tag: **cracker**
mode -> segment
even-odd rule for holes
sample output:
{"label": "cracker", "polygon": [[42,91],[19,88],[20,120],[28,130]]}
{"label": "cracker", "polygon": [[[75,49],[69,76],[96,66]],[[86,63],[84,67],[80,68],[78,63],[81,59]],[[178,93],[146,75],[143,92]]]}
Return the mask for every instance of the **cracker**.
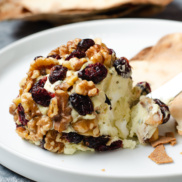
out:
{"label": "cracker", "polygon": [[155,148],[155,149],[148,157],[156,163],[158,164],[171,163],[173,162],[173,159],[166,154],[168,153],[166,153],[164,145],[160,145]]}
{"label": "cracker", "polygon": [[174,77],[178,74],[182,72],[182,56],[181,52],[182,46],[181,41],[182,43],[182,33],[176,33],[165,36],[158,41],[157,44],[152,47],[148,47],[139,52],[139,53],[130,60],[130,65],[131,65],[133,69],[133,73],[134,83],[135,84],[141,81],[141,80],[149,82],[151,86],[152,90],[152,91],[160,87],[160,86],[168,81]]}
{"label": "cracker", "polygon": [[[20,18],[25,18],[29,20],[47,20],[55,22],[72,22],[76,21],[75,16],[80,19],[77,21],[92,19],[98,19],[99,17],[104,18],[103,14],[108,17],[115,17],[124,16],[129,13],[134,12],[137,8],[143,6],[142,10],[145,11],[147,6],[154,13],[158,13],[153,10],[160,6],[158,12],[164,7],[174,0],[162,0],[158,1],[154,0],[114,0],[110,1],[106,0],[75,0],[32,0],[0,0],[0,20]],[[148,9],[147,13],[150,11]],[[117,11],[119,13],[114,13]]]}
{"label": "cracker", "polygon": [[176,143],[176,138],[175,137],[167,136],[159,136],[159,139],[155,141],[151,142],[152,147],[155,147],[159,145],[164,144],[170,143],[171,145],[175,145]]}
{"label": "cracker", "polygon": [[177,123],[176,129],[177,127],[178,134],[182,135],[182,111],[181,113],[182,109],[182,93],[181,93],[175,97],[169,104],[169,109],[171,114],[176,121]]}

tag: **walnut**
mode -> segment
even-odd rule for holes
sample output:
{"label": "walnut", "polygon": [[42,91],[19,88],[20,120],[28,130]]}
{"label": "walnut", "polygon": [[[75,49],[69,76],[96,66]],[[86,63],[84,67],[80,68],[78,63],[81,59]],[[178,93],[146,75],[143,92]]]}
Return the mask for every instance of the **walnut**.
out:
{"label": "walnut", "polygon": [[48,56],[58,54],[59,55],[60,54],[59,47],[51,51],[48,55]]}
{"label": "walnut", "polygon": [[21,97],[18,96],[17,98],[13,99],[13,103],[17,106],[16,107],[21,103]]}
{"label": "walnut", "polygon": [[109,49],[105,46],[103,45],[105,44],[97,45],[99,44],[95,44],[95,45],[89,48],[86,52],[87,57],[94,63],[98,63],[97,62],[104,64],[109,67],[112,65],[113,58],[109,51]]}
{"label": "walnut", "polygon": [[76,132],[77,130],[77,132],[82,135],[89,136],[98,137],[99,135],[99,128],[97,119],[88,120],[84,119],[82,119],[78,120],[76,123],[72,123],[72,126]]}
{"label": "walnut", "polygon": [[13,103],[13,104],[10,105],[9,109],[9,113],[13,115],[14,119],[14,120],[18,125],[19,121],[19,118],[17,110],[17,105]]}
{"label": "walnut", "polygon": [[58,100],[55,96],[51,101],[48,111],[48,113],[47,113],[50,118],[53,118],[51,119],[58,117],[56,116],[60,116],[59,115]]}
{"label": "walnut", "polygon": [[63,66],[69,68],[67,69],[72,70],[76,71],[80,70],[80,69],[85,62],[87,62],[87,59],[86,58],[82,58],[80,59],[75,57],[73,58],[72,58],[68,61],[64,61],[62,64]]}
{"label": "walnut", "polygon": [[17,107],[16,104],[15,105],[14,103],[10,105],[9,109],[9,113],[13,115],[15,115],[17,113],[15,112]]}
{"label": "walnut", "polygon": [[76,85],[75,90],[76,93],[82,95],[94,96],[98,95],[99,91],[100,90],[96,88],[94,83],[91,81],[82,80],[81,82]]}
{"label": "walnut", "polygon": [[64,45],[60,46],[59,51],[61,56],[66,56],[64,55],[69,54],[76,49],[78,44],[78,43],[82,40],[77,38],[73,40],[67,42],[67,45]]}
{"label": "walnut", "polygon": [[30,71],[27,73],[27,77],[23,78],[21,82],[20,83],[20,88],[19,95],[21,95],[26,92],[29,92],[33,85],[35,80],[40,76],[40,71],[38,70],[32,70],[34,71]]}
{"label": "walnut", "polygon": [[38,108],[35,102],[32,97],[31,93],[23,93],[21,96],[21,103],[24,109],[26,119],[30,120],[31,119],[36,116],[42,115],[41,114],[41,113]]}
{"label": "walnut", "polygon": [[29,136],[30,134],[30,139],[33,141],[38,141],[42,140],[44,135],[45,135],[48,130],[52,129],[53,125],[52,121],[51,120],[48,116],[37,116],[39,117],[34,117],[33,119],[28,122],[27,126],[30,133]]}
{"label": "walnut", "polygon": [[29,77],[27,77],[25,82],[24,83],[22,82],[20,83],[21,85],[19,92],[20,97],[23,93],[28,92],[29,92],[32,87],[34,83],[34,81]]}
{"label": "walnut", "polygon": [[61,132],[67,128],[69,124],[72,120],[71,113],[71,109],[68,105],[69,95],[67,92],[60,90],[56,90],[55,94],[55,98],[53,99],[52,100],[49,107],[48,114],[49,117],[54,120],[54,129],[60,132]]}
{"label": "walnut", "polygon": [[55,90],[60,90],[67,91],[71,86],[71,85],[65,82],[63,82],[59,85],[56,85],[55,88]]}
{"label": "walnut", "polygon": [[48,131],[47,135],[46,133],[44,148],[52,152],[59,153],[63,153],[64,149],[64,144],[61,142],[57,142],[56,140],[58,133],[57,131],[53,130],[49,131]]}
{"label": "walnut", "polygon": [[73,75],[69,75],[71,76],[66,77],[65,82],[71,86],[73,86],[76,81],[78,80],[78,76]]}
{"label": "walnut", "polygon": [[31,62],[29,71],[38,70],[39,70],[52,67],[52,66],[60,64],[59,63],[59,62],[58,60],[53,58],[48,58],[40,57],[38,58],[32,62]]}
{"label": "walnut", "polygon": [[40,75],[40,71],[38,70],[33,70],[31,77],[33,79],[37,79]]}
{"label": "walnut", "polygon": [[17,126],[16,131],[20,137],[22,137],[24,139],[29,140],[30,139],[28,130],[27,130],[23,127],[18,127]]}
{"label": "walnut", "polygon": [[78,80],[78,76],[77,76],[73,74],[69,75],[71,76],[66,77],[66,79],[59,85],[55,86],[55,90],[62,90],[66,91],[71,87],[72,87],[77,80]]}

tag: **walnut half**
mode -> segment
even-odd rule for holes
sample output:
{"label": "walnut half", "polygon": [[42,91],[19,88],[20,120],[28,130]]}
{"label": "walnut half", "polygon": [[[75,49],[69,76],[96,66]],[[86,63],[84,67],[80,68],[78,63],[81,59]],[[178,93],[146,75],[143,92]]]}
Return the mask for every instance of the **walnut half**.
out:
{"label": "walnut half", "polygon": [[78,94],[82,95],[95,96],[99,94],[99,89],[96,88],[94,83],[92,81],[88,81],[84,80],[82,81],[76,85],[75,92]]}
{"label": "walnut half", "polygon": [[56,90],[55,94],[55,98],[53,98],[50,104],[48,112],[48,116],[53,120],[54,120],[54,129],[58,131],[59,132],[61,132],[67,128],[69,124],[72,120],[71,113],[71,109],[68,105],[69,95],[67,92],[60,90]]}

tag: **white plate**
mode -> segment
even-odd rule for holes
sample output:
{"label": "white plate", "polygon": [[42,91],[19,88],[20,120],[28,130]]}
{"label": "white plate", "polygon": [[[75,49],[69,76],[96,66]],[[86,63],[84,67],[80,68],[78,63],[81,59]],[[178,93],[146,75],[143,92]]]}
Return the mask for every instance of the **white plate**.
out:
{"label": "white plate", "polygon": [[118,56],[124,56],[130,58],[143,48],[155,44],[158,39],[169,33],[178,32],[182,32],[182,24],[178,22],[144,19],[146,20],[134,19],[119,19],[115,20],[108,20],[84,22],[55,28],[50,30],[41,32],[21,40],[11,45],[0,51],[0,139],[0,162],[7,167],[20,174],[37,181],[63,181],[70,182],[74,180],[76,182],[109,182],[138,181],[136,182],[147,181],[167,181],[171,180],[176,181],[181,181],[182,177],[182,155],[179,153],[182,152],[182,138],[178,137],[178,144],[173,147],[169,145],[166,148],[168,155],[174,159],[174,164],[158,165],[151,161],[148,156],[154,149],[149,146],[140,146],[133,150],[126,149],[103,153],[77,153],[71,156],[65,155],[57,155],[41,149],[21,139],[15,132],[15,125],[12,116],[9,114],[8,109],[12,99],[16,97],[18,93],[18,83],[25,75],[31,62],[35,56],[41,55],[46,56],[49,51],[66,42],[77,37],[84,38],[90,37],[93,38],[100,37],[109,47],[114,49]]}

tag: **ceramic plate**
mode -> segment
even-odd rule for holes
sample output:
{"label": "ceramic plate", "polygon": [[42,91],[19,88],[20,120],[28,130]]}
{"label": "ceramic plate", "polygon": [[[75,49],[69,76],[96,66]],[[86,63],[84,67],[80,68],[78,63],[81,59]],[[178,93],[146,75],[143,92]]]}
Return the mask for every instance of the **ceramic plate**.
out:
{"label": "ceramic plate", "polygon": [[[182,23],[177,22],[146,19],[119,19],[113,20],[92,21],[68,25],[55,28],[35,34],[16,42],[0,51],[0,139],[0,161],[3,165],[20,174],[36,181],[49,181],[84,182],[124,182],[159,181],[161,182],[170,180],[177,181],[181,181],[182,177],[182,155],[179,153],[182,152],[182,139],[177,135],[178,144],[175,146],[166,145],[167,154],[174,159],[174,163],[163,165],[157,165],[147,157],[154,149],[149,146],[138,146],[135,150],[126,149],[102,153],[83,153],[79,152],[74,155],[57,155],[44,150],[21,139],[15,132],[15,125],[12,117],[9,113],[9,106],[13,98],[17,97],[18,91],[18,84],[25,75],[28,70],[30,62],[38,55],[46,56],[49,51],[70,40],[76,38],[95,38],[100,37],[107,46],[114,49],[118,57],[123,56],[130,58],[143,48],[154,44],[163,36],[169,33],[182,32]],[[172,122],[162,127],[168,127],[173,124]]]}

